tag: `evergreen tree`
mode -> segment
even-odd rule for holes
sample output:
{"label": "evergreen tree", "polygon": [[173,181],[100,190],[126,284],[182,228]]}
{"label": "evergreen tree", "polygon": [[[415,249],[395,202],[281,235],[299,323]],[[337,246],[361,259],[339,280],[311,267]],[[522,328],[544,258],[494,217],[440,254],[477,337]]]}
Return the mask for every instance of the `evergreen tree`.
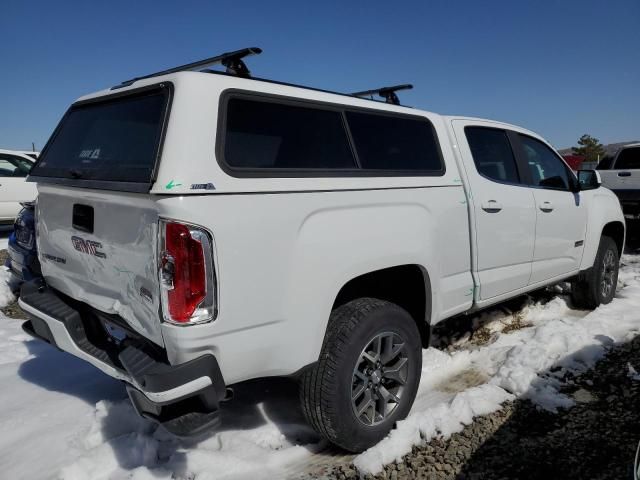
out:
{"label": "evergreen tree", "polygon": [[604,146],[600,143],[598,139],[587,134],[583,134],[578,141],[578,146],[572,148],[574,154],[585,157],[585,161],[590,162],[596,162],[604,157],[605,153]]}

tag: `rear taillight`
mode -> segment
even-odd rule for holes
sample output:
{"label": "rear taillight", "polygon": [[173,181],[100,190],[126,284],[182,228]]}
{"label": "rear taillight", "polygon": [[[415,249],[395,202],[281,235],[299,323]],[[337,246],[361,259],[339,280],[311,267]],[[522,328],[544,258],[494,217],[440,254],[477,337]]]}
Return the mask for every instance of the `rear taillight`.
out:
{"label": "rear taillight", "polygon": [[177,222],[160,220],[160,243],[159,274],[162,292],[162,300],[163,316],[166,321],[177,324],[187,324],[200,323],[212,320],[215,316],[216,310],[216,298],[214,269],[212,253],[212,239],[208,232],[201,228]]}

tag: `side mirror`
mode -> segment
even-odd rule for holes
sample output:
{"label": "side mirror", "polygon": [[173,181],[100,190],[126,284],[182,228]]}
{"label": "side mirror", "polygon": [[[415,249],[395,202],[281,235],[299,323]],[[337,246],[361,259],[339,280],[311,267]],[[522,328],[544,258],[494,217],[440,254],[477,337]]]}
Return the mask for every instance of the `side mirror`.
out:
{"label": "side mirror", "polygon": [[599,188],[602,182],[599,172],[595,170],[578,170],[578,178],[579,190],[591,190]]}

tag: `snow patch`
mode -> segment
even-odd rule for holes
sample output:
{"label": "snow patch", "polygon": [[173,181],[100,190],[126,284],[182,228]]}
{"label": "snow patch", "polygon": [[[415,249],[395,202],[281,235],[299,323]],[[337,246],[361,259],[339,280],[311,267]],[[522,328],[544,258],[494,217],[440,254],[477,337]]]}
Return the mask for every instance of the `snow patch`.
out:
{"label": "snow patch", "polygon": [[[237,478],[253,478],[262,479],[277,478],[287,465],[299,459],[305,459],[312,453],[304,447],[294,445],[288,441],[276,425],[271,423],[253,429],[219,432],[201,441],[182,441],[171,436],[156,426],[144,420],[132,418],[136,415],[128,402],[97,407],[95,422],[83,442],[87,450],[83,456],[60,471],[59,478],[66,480],[126,478],[194,478],[202,479]],[[119,425],[120,431],[111,432],[114,436],[110,438],[103,436],[102,417],[107,414],[111,417],[110,422]],[[126,431],[133,426],[135,431]]]}
{"label": "snow patch", "polygon": [[15,297],[12,292],[9,286],[11,279],[11,274],[6,267],[0,266],[0,308],[6,306],[12,302],[15,301]]}

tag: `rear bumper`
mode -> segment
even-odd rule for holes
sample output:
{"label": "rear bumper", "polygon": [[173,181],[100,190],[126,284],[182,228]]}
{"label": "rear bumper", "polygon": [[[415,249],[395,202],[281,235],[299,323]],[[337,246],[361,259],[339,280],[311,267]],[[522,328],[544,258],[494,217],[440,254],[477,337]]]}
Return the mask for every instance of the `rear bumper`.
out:
{"label": "rear bumper", "polygon": [[109,335],[101,319],[71,302],[59,293],[36,280],[23,285],[18,303],[30,318],[22,327],[26,332],[94,365],[109,376],[126,382],[129,395],[139,414],[160,423],[171,432],[179,436],[187,436],[199,433],[217,425],[219,421],[219,402],[224,398],[226,387],[215,355],[206,354],[182,364],[170,365],[160,349],[144,339],[127,336],[117,339]]}

